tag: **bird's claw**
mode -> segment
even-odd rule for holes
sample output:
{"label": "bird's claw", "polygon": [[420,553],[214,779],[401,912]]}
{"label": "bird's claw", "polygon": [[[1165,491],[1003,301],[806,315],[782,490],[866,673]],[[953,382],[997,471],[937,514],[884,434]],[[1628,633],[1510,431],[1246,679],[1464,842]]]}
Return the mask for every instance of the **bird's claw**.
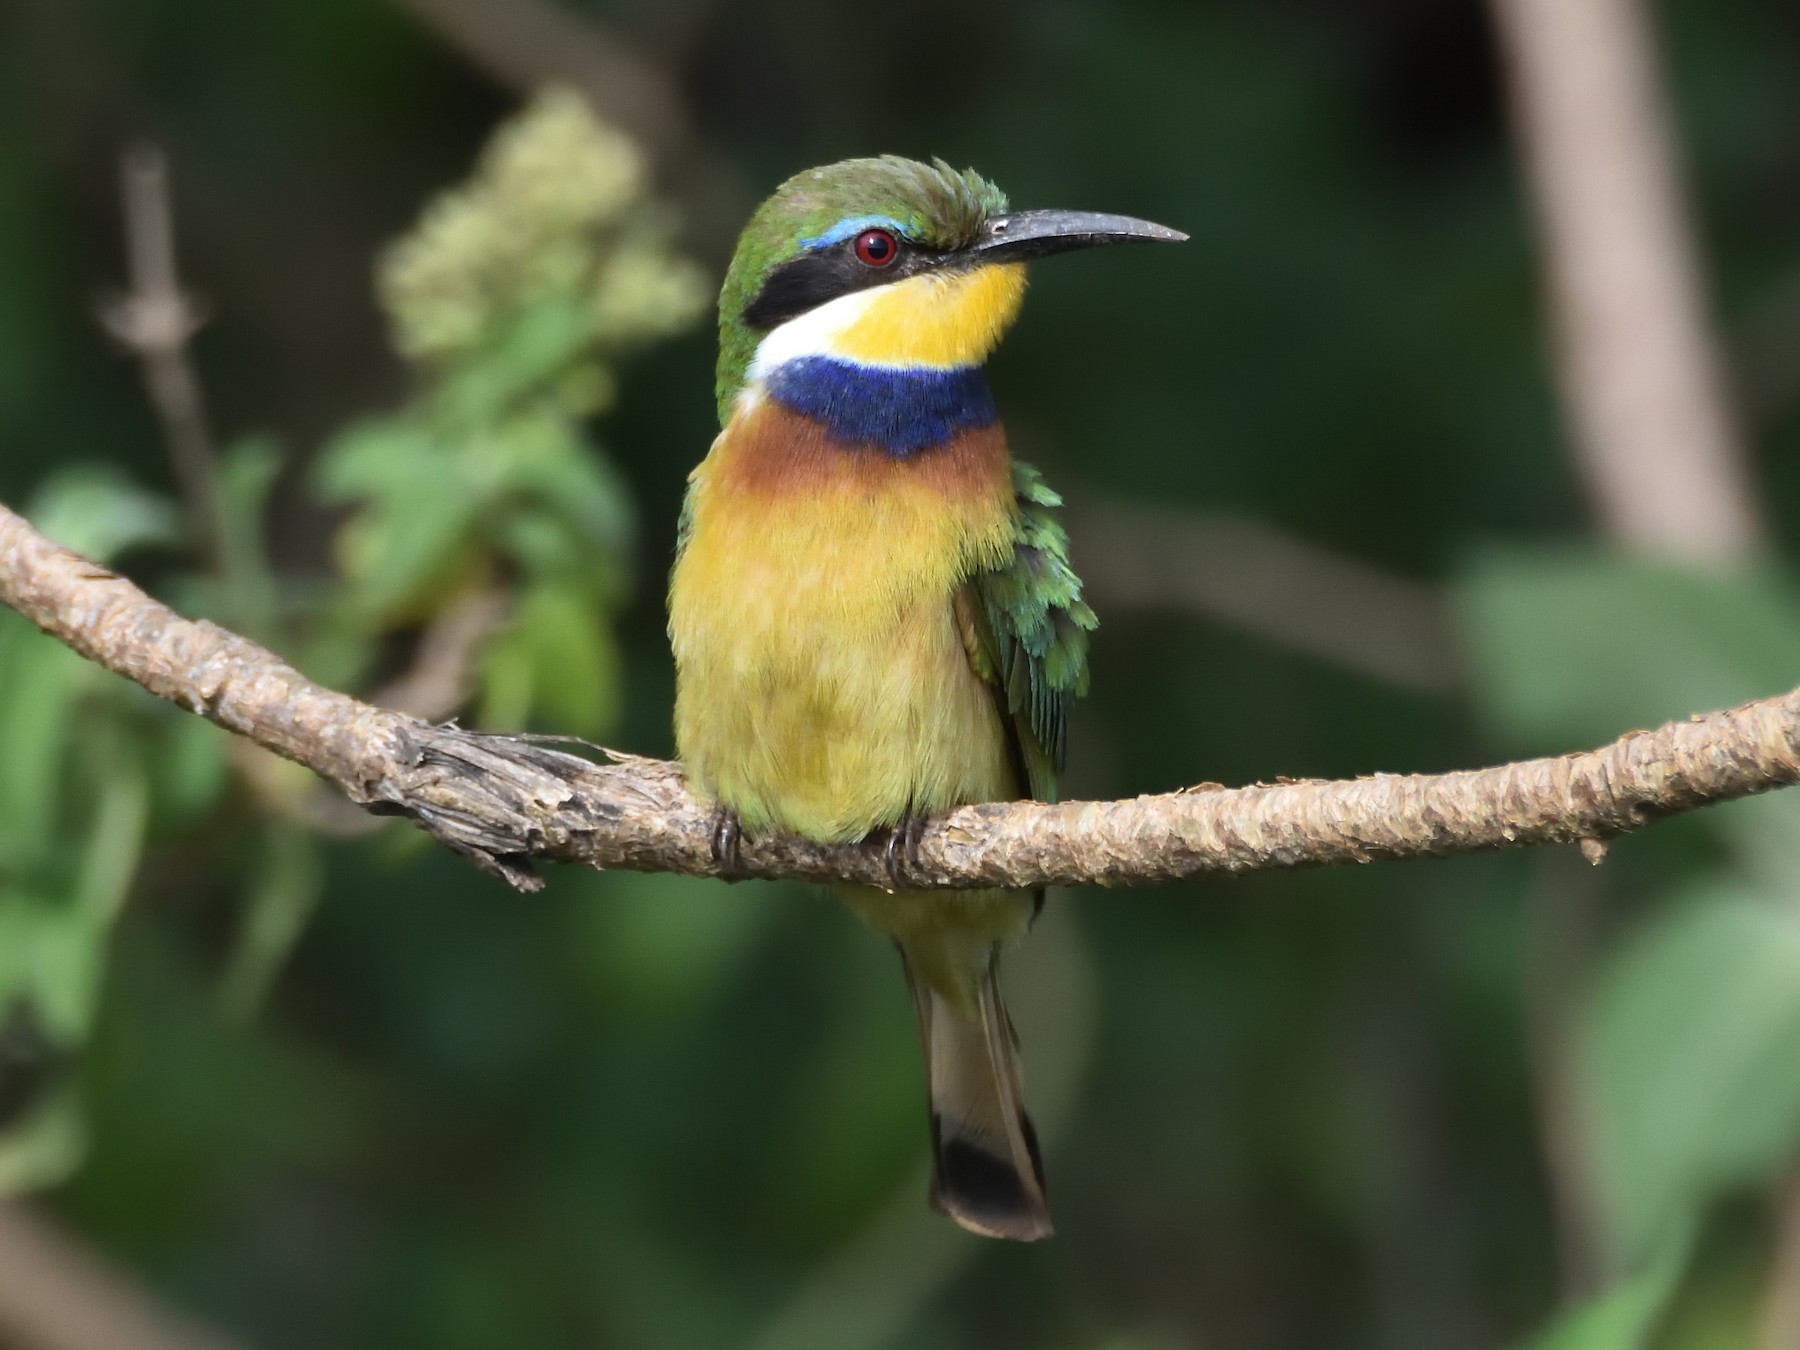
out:
{"label": "bird's claw", "polygon": [[721,876],[731,879],[741,872],[740,848],[742,835],[741,821],[736,812],[722,805],[715,810],[711,835],[711,853],[713,861]]}
{"label": "bird's claw", "polygon": [[890,831],[884,850],[884,862],[891,889],[898,891],[906,888],[906,874],[921,867],[921,843],[927,817],[909,809]]}

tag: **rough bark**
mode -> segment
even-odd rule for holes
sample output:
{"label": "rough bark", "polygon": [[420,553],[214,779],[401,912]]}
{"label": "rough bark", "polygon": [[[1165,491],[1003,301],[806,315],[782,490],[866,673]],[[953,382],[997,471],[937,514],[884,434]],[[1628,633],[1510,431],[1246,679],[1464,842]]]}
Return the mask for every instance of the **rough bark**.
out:
{"label": "rough bark", "polygon": [[[1593,844],[1670,814],[1800,781],[1800,690],[1627,736],[1596,750],[1463,772],[1217,787],[1107,802],[997,803],[963,807],[928,822],[905,877],[908,886],[960,888],[1138,884],[1213,873],[1449,854],[1553,842]],[[371,811],[408,816],[440,841],[522,889],[536,889],[533,859],[719,876],[712,846],[715,809],[689,792],[675,764],[603,751],[600,764],[543,742],[429,724],[316,685],[260,646],[209,623],[183,619],[124,579],[47,540],[21,518],[0,506],[0,600],[88,658],[227,729],[309,767]],[[882,841],[830,846],[778,837],[743,840],[734,876],[888,884]]]}

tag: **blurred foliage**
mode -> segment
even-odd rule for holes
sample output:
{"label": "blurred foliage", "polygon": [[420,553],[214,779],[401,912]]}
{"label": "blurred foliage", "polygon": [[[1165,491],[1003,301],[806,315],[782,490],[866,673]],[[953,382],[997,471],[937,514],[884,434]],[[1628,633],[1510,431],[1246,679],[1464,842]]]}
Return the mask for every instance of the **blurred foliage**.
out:
{"label": "blurred foliage", "polygon": [[[580,735],[603,735],[616,720],[621,680],[612,628],[628,585],[634,519],[627,492],[591,439],[584,420],[612,401],[613,363],[631,350],[693,324],[706,303],[699,267],[672,251],[667,211],[651,201],[637,152],[569,93],[551,89],[499,130],[470,185],[445,195],[389,254],[381,277],[398,347],[419,365],[413,395],[396,412],[363,419],[321,447],[310,474],[324,501],[341,509],[328,577],[284,575],[271,561],[264,529],[283,459],[273,442],[252,438],[227,449],[219,466],[219,573],[171,572],[164,587],[193,607],[297,657],[300,667],[338,686],[371,688],[440,616],[476,590],[504,597],[507,620],[470,653],[484,724],[514,730],[537,718]],[[318,787],[308,774],[161,707],[6,615],[0,631],[0,731],[8,748],[0,774],[0,1040],[0,1186],[21,1190],[64,1179],[82,1158],[81,1121],[65,1072],[98,1015],[112,925],[135,879],[151,818],[175,835],[219,808],[234,772],[261,808],[248,857],[217,860],[243,876],[243,920],[220,987],[223,1007],[238,1017],[254,1012],[313,911],[323,884]],[[48,535],[101,561],[148,548],[178,553],[183,537],[175,506],[111,471],[81,468],[53,479],[27,514]]]}
{"label": "blurred foliage", "polygon": [[[1579,1141],[1599,1225],[1593,1237],[1610,1268],[1633,1279],[1575,1318],[1556,1345],[1643,1346],[1680,1270],[1667,1255],[1652,1273],[1655,1254],[1683,1248],[1719,1198],[1782,1175],[1800,1154],[1800,992],[1800,803],[1783,794],[1701,817],[1690,828],[1715,837],[1713,860],[1636,889],[1645,913],[1597,962],[1574,1018],[1570,1068]],[[1697,710],[1728,706],[1790,683],[1800,667],[1800,597],[1786,575],[1727,577],[1543,549],[1489,554],[1467,572],[1459,589],[1482,708],[1505,741],[1521,751],[1597,743],[1626,726],[1652,726]]]}
{"label": "blurred foliage", "polygon": [[[84,1127],[67,1072],[98,1016],[108,938],[139,863],[149,814],[149,756],[168,753],[175,718],[146,739],[143,701],[7,612],[0,636],[0,790],[0,1186],[15,1191],[60,1179],[80,1162]],[[176,525],[167,504],[103,472],[70,474],[45,486],[31,515],[102,563],[135,545],[170,541]]]}
{"label": "blurred foliage", "polygon": [[418,365],[419,392],[400,413],[359,423],[324,447],[313,476],[326,500],[357,508],[337,535],[337,559],[348,589],[320,609],[354,632],[333,634],[339,654],[370,651],[365,634],[438,613],[457,592],[504,582],[514,593],[516,622],[482,653],[483,724],[521,728],[535,709],[576,734],[601,734],[616,718],[619,677],[611,624],[627,589],[633,522],[626,491],[588,438],[583,421],[615,401],[614,363],[626,352],[693,325],[707,305],[707,286],[698,266],[671,253],[668,212],[647,199],[644,170],[631,143],[598,122],[575,94],[552,89],[497,133],[469,184],[438,199],[413,233],[388,251],[379,276],[397,347]]}
{"label": "blurred foliage", "polygon": [[1649,1344],[1682,1273],[1687,1251],[1684,1243],[1670,1242],[1655,1261],[1608,1292],[1563,1317],[1551,1329],[1531,1342],[1529,1350],[1625,1350]]}
{"label": "blurred foliage", "polygon": [[[706,152],[654,170],[567,94],[514,102],[382,0],[239,6],[220,0],[29,1],[0,17],[0,498],[184,608],[254,634],[321,680],[367,693],[399,688],[429,642],[496,597],[505,620],[470,655],[469,715],[667,753],[670,679],[660,597],[683,479],[714,433],[704,284],[755,197],[798,167],[873,150],[943,155],[994,176],[1020,205],[1126,210],[1188,229],[1190,246],[1046,262],[992,376],[1014,442],[1063,494],[1241,512],[1450,591],[1471,686],[1452,700],[1388,688],[1209,622],[1095,601],[1094,689],[1075,719],[1071,796],[1114,796],[1196,782],[1440,768],[1565,749],[1793,685],[1800,676],[1800,322],[1799,24],[1768,0],[1666,0],[1658,9],[1722,327],[1734,356],[1777,548],[1759,571],[1711,577],[1611,555],[1590,534],[1556,423],[1534,262],[1477,0],[1090,0],[879,10],[792,0],[725,6],[562,0],[669,70]],[[892,954],[803,889],[566,873],[525,903],[399,828],[347,827],[310,779],[126,688],[0,613],[0,1185],[30,1189],[168,1296],[261,1347],[921,1346],[1701,1349],[1749,1344],[1781,1236],[1771,1194],[1795,1168],[1800,1130],[1800,854],[1792,793],[1698,813],[1618,843],[1597,871],[1545,853],[1196,883],[1141,896],[1062,897],[1013,964],[1017,1014],[1048,1143],[1060,1236],[1031,1251],[978,1244],[923,1213],[919,1065]],[[224,565],[197,571],[135,375],[91,323],[91,298],[118,274],[116,147],[148,128],[171,152],[183,267],[215,318],[193,351],[229,443],[219,462]],[[1074,565],[1110,542],[1075,532]]]}

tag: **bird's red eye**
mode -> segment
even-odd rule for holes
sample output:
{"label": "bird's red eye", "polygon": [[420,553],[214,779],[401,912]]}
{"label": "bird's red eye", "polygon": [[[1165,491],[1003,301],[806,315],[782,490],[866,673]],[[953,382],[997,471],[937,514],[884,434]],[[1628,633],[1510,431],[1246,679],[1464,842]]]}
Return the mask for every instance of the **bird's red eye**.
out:
{"label": "bird's red eye", "polygon": [[863,231],[854,239],[853,250],[858,260],[868,266],[879,268],[892,264],[899,255],[899,245],[894,235],[887,230],[875,228]]}

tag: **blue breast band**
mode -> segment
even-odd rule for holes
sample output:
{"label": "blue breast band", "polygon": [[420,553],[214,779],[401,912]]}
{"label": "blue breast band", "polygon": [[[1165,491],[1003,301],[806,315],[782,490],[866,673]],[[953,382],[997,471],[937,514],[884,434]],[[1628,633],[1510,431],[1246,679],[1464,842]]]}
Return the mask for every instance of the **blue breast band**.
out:
{"label": "blue breast band", "polygon": [[953,439],[958,433],[993,425],[998,414],[981,369],[974,367],[947,369],[870,367],[822,356],[799,357],[778,367],[766,381],[766,395],[782,407],[823,424],[835,440],[852,445],[869,446],[898,457],[910,457]]}

